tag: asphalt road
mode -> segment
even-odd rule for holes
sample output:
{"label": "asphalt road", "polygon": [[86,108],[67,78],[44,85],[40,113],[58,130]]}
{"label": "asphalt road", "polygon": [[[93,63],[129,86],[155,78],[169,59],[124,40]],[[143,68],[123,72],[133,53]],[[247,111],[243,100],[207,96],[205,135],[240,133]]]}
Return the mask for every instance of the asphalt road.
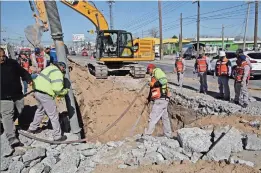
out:
{"label": "asphalt road", "polygon": [[[161,61],[155,61],[152,63],[156,64],[156,65],[167,73],[169,73],[173,72],[173,64],[164,62],[164,63],[159,62]],[[185,77],[187,77],[191,78],[196,77],[196,73],[194,77],[193,74],[193,69],[191,61],[189,64],[188,62],[186,68],[185,73]],[[89,57],[77,56],[70,56],[70,58],[77,61],[82,64],[86,64],[89,61],[91,61]],[[260,78],[258,79],[254,79],[250,80],[249,88],[261,88],[261,80]],[[217,83],[217,78],[214,79],[212,75],[208,75],[208,81],[212,83]],[[142,65],[146,66],[151,62],[141,62]],[[230,81],[230,85],[233,86],[233,84],[234,80],[232,78]]]}
{"label": "asphalt road", "polygon": [[[156,65],[167,73],[169,73],[173,72],[173,66],[174,68],[173,64],[163,64],[159,62],[154,62],[155,65],[156,63]],[[256,79],[251,79],[249,85],[250,88],[260,88],[261,90],[261,79],[259,78],[254,78]],[[193,72],[194,68],[191,66],[186,66],[185,75],[183,76],[191,78],[196,77],[196,73],[193,77]],[[217,82],[217,76],[214,80],[213,75],[208,75],[208,81],[212,83]],[[139,64],[145,65],[145,66],[149,64],[149,62],[143,62]],[[230,85],[233,85],[234,81],[233,79],[230,79]]]}

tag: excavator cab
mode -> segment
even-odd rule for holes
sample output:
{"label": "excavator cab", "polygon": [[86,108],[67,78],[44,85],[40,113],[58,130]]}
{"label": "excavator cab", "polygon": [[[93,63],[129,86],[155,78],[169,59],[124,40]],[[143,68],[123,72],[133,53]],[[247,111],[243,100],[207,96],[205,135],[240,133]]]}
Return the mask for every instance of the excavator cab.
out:
{"label": "excavator cab", "polygon": [[98,31],[97,38],[97,46],[98,58],[132,58],[134,57],[133,46],[132,34],[128,32],[121,30],[100,30],[102,31]]}

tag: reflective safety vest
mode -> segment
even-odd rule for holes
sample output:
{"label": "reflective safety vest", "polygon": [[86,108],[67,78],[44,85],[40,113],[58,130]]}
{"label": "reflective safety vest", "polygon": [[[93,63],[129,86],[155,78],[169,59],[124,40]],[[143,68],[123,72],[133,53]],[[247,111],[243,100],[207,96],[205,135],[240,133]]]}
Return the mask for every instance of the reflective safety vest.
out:
{"label": "reflective safety vest", "polygon": [[182,61],[184,59],[182,58],[178,58],[175,63],[175,65],[178,73],[179,72],[184,72],[184,71],[183,68],[184,70],[184,65]]}
{"label": "reflective safety vest", "polygon": [[35,55],[35,58],[38,65],[38,69],[39,67],[42,71],[44,68],[44,56],[40,54],[41,55]]}
{"label": "reflective safety vest", "polygon": [[60,69],[54,65],[50,65],[41,71],[41,72],[35,80],[34,78],[34,86],[33,86],[36,91],[42,92],[47,94],[51,96],[51,97],[60,96],[64,96],[67,94],[68,90],[66,89],[64,89],[63,80],[64,76]]}
{"label": "reflective safety vest", "polygon": [[219,60],[217,61],[216,66],[216,72],[217,76],[227,76],[229,75],[228,60],[226,57],[223,61]]}
{"label": "reflective safety vest", "polygon": [[197,61],[197,68],[198,72],[206,72],[207,70],[207,61],[205,56],[201,57],[203,58],[198,58]]}
{"label": "reflective safety vest", "polygon": [[[237,66],[235,70],[235,81],[238,82],[242,82],[244,74],[244,67],[247,65],[249,65],[248,62],[244,61],[243,63],[242,61],[242,64]],[[247,78],[247,82],[250,78],[250,70]]]}
{"label": "reflective safety vest", "polygon": [[21,55],[20,61],[21,59],[21,65],[24,69],[30,73],[31,73],[30,67],[30,63],[28,58],[24,55]]}
{"label": "reflective safety vest", "polygon": [[150,90],[151,100],[155,100],[161,98],[166,98],[170,97],[170,93],[167,85],[167,79],[165,74],[161,69],[157,68],[156,67],[153,71],[153,75],[151,79],[151,81],[153,84],[153,85],[158,81],[160,82],[162,86],[160,87],[152,87]]}

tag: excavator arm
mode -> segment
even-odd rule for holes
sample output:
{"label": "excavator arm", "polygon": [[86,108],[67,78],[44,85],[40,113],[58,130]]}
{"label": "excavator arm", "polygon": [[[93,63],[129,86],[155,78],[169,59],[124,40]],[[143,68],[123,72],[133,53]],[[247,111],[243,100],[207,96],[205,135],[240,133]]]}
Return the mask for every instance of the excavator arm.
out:
{"label": "excavator arm", "polygon": [[[98,30],[108,30],[108,24],[105,18],[101,12],[97,9],[94,3],[93,2],[91,6],[91,1],[88,2],[84,1],[78,1],[64,0],[59,1],[77,12],[81,14],[88,19],[95,25],[97,31]],[[46,9],[44,3],[44,1],[34,0],[34,5],[31,0],[29,1],[31,9],[33,12],[33,16],[35,19],[37,24],[43,25],[44,29],[44,31],[48,31],[49,29],[47,16]],[[35,7],[37,9],[37,13],[35,9]],[[41,22],[42,24],[39,23]]]}

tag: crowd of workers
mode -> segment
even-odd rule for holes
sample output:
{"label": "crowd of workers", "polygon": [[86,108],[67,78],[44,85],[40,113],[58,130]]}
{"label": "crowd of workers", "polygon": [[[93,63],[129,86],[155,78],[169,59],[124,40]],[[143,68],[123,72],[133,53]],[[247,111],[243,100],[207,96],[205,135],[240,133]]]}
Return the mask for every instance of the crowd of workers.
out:
{"label": "crowd of workers", "polygon": [[[14,118],[22,113],[24,106],[24,96],[27,92],[28,84],[31,86],[34,93],[34,97],[38,103],[34,118],[27,131],[31,133],[37,133],[40,129],[39,127],[45,114],[45,112],[51,122],[54,131],[53,134],[54,141],[61,141],[66,140],[66,136],[62,135],[57,108],[55,101],[56,98],[63,97],[68,93],[69,89],[64,88],[64,75],[66,71],[66,64],[63,62],[58,62],[54,45],[50,48],[35,48],[34,53],[30,54],[22,52],[18,56],[17,60],[13,59],[7,57],[4,49],[0,48],[1,77],[1,119],[5,133],[11,147],[14,147],[22,145],[16,135],[14,127]],[[22,91],[22,82],[24,87],[24,91]]]}
{"label": "crowd of workers", "polygon": [[[27,93],[27,84],[31,85],[34,92],[34,96],[38,103],[37,109],[35,113],[34,118],[27,131],[31,133],[38,133],[40,130],[39,126],[46,112],[50,120],[53,128],[53,137],[55,141],[61,141],[66,140],[66,136],[62,135],[57,108],[55,102],[55,98],[60,97],[64,97],[70,89],[64,88],[64,75],[66,70],[66,64],[57,60],[57,56],[52,55],[55,51],[54,47],[43,49],[37,47],[32,55],[20,54],[18,60],[9,59],[5,54],[4,49],[0,49],[1,73],[1,117],[7,138],[12,147],[21,144],[15,134],[13,123],[14,111],[16,109],[20,115],[24,106],[23,96],[21,82],[21,77],[24,85],[24,93]],[[164,135],[170,138],[172,137],[171,125],[167,109],[170,98],[170,94],[168,86],[168,81],[165,72],[153,64],[149,64],[146,71],[152,76],[149,84],[150,89],[148,101],[153,103],[152,109],[149,118],[149,125],[145,130],[144,135],[152,135],[156,125],[161,118],[163,125]],[[234,84],[235,94],[234,103],[239,104],[243,107],[248,107],[248,93],[247,86],[249,81],[250,75],[251,64],[242,51],[238,51],[237,65],[234,76]],[[229,78],[231,74],[231,63],[226,57],[225,51],[219,51],[219,59],[216,63],[214,76],[218,76],[219,94],[217,98],[230,101]],[[195,71],[192,73],[198,73],[200,85],[199,93],[207,94],[208,90],[207,77],[207,72],[210,66],[210,60],[201,52],[195,62]],[[177,74],[179,88],[183,86],[184,73],[186,64],[183,56],[178,56],[175,61],[175,65],[174,70]]]}
{"label": "crowd of workers", "polygon": [[[243,54],[243,50],[239,49],[237,52],[237,62],[236,60],[237,65],[234,71],[234,74],[231,74],[232,72],[231,62],[227,59],[224,51],[219,51],[219,58],[216,63],[214,73],[214,79],[216,75],[218,78],[219,94],[217,97],[218,99],[222,99],[226,101],[231,101],[230,95],[230,91],[229,82],[230,76],[234,76],[234,86],[235,94],[234,103],[240,105],[245,108],[248,106],[249,102],[247,85],[248,85],[250,77],[250,70],[252,67],[250,60]],[[203,55],[203,52],[200,52],[198,57],[195,62],[193,74],[197,73],[198,74],[200,86],[199,91],[201,93],[207,94],[208,90],[207,73],[210,69],[210,61],[208,57]],[[184,75],[185,67],[185,60],[180,56],[178,56],[175,61],[175,70],[177,73],[178,82],[180,87],[182,87]]]}

